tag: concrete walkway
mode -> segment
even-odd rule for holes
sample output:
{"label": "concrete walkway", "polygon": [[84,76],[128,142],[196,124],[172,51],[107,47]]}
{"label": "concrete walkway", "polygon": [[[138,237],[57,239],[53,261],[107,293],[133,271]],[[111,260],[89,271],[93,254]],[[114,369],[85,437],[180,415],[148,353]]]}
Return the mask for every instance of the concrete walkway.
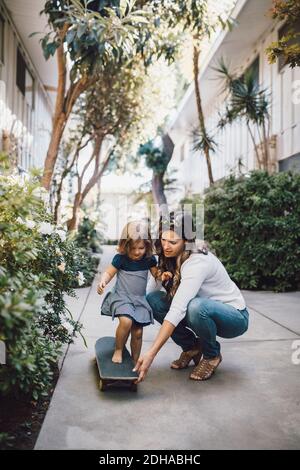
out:
{"label": "concrete walkway", "polygon": [[[101,298],[96,292],[96,279],[92,288],[78,290],[80,299],[77,303],[71,300],[73,313],[80,317],[85,326],[85,336],[89,346],[86,350],[80,337],[68,349],[62,368],[60,377],[36,445],[36,449],[95,449],[99,450],[126,449],[178,449],[300,449],[300,366],[292,363],[293,342],[298,339],[300,347],[300,292],[280,294],[260,292],[244,292],[250,314],[250,324],[248,332],[242,337],[230,340],[222,340],[223,362],[213,378],[206,382],[198,383],[188,379],[190,370],[172,371],[168,365],[180,352],[179,348],[170,340],[159,353],[145,382],[141,383],[136,394],[126,390],[115,390],[103,393],[99,391],[97,370],[93,361],[95,340],[99,337],[114,334],[116,323],[99,315]],[[143,349],[146,350],[158,331],[158,324],[145,328]],[[115,247],[105,247],[101,265],[105,266],[111,259]]]}

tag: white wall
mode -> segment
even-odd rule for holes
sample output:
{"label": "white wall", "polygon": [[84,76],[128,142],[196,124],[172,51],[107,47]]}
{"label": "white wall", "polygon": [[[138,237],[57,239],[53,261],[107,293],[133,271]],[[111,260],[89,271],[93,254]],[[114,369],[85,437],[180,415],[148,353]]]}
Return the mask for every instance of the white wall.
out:
{"label": "white wall", "polygon": [[[300,68],[291,69],[287,66],[279,73],[277,64],[269,65],[265,51],[269,44],[277,39],[278,26],[273,26],[273,30],[267,31],[253,46],[251,54],[244,61],[243,66],[245,70],[259,54],[260,60],[260,82],[262,86],[267,88],[271,94],[271,135],[277,135],[277,159],[280,161],[300,152],[300,107],[299,90],[297,95],[296,89],[300,90]],[[216,137],[218,148],[217,152],[212,155],[212,166],[214,179],[217,180],[227,175],[232,171],[237,171],[238,161],[240,157],[244,166],[240,169],[244,172],[253,169],[255,165],[253,146],[245,124],[236,121],[233,125],[227,126],[223,131],[219,131]],[[176,136],[176,144],[171,165],[178,169],[179,179],[178,184],[184,186],[187,192],[198,193],[203,191],[209,184],[205,159],[203,155],[195,154],[192,150],[192,143],[191,130],[177,131],[175,122]],[[204,112],[208,129],[214,133],[219,119],[218,113],[224,109],[224,95],[216,94],[214,99],[205,107]],[[182,148],[184,144],[185,159],[181,162]],[[240,64],[230,63],[233,67]]]}
{"label": "white wall", "polygon": [[[10,19],[5,10],[0,7],[0,12],[5,21],[4,38],[4,60],[0,67],[1,94],[0,97],[0,149],[2,144],[2,130],[10,131],[13,125],[13,133],[17,136],[19,145],[19,165],[26,169],[32,166],[42,167],[45,159],[48,144],[52,125],[51,118],[52,111],[45,91],[35,72],[34,65],[31,61],[15,31]],[[22,54],[33,77],[34,81],[34,108],[30,110],[23,95],[16,85],[17,50],[18,46],[23,51]]]}

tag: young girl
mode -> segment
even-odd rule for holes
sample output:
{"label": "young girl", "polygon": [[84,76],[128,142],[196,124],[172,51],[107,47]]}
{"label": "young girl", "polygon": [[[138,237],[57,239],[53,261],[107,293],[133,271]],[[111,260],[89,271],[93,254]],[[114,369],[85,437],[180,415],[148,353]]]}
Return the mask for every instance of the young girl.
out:
{"label": "young girl", "polygon": [[116,283],[112,291],[108,292],[103,301],[100,314],[112,316],[112,319],[118,317],[119,323],[116,332],[115,350],[112,359],[113,363],[122,363],[122,351],[131,332],[131,353],[134,363],[136,363],[140,355],[142,344],[143,327],[154,322],[152,310],[145,297],[148,274],[149,269],[154,277],[163,281],[167,280],[173,275],[167,272],[161,273],[156,266],[157,262],[153,254],[151,237],[149,231],[142,222],[134,221],[136,222],[130,222],[124,227],[117,249],[118,253],[113,258],[111,263],[105,270],[97,287],[97,292],[101,295],[109,281],[117,274]]}

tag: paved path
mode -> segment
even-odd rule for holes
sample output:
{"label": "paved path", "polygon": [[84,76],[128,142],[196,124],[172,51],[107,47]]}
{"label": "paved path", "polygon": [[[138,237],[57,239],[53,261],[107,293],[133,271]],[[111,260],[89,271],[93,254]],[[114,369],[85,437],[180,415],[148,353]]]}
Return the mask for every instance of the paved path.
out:
{"label": "paved path", "polygon": [[[97,370],[93,361],[95,340],[99,337],[113,334],[115,325],[110,318],[100,317],[99,312],[101,298],[95,292],[96,279],[92,288],[78,290],[79,301],[70,300],[73,312],[84,324],[88,350],[79,338],[70,346],[64,359],[60,377],[36,445],[36,449],[95,449],[99,450],[126,449],[175,449],[179,450],[196,449],[300,449],[300,366],[292,363],[292,344],[296,340],[300,341],[300,292],[279,294],[262,292],[244,292],[250,314],[250,324],[248,332],[242,337],[230,340],[222,340],[223,362],[213,378],[206,382],[198,383],[188,379],[189,370],[173,371],[168,365],[180,352],[178,347],[170,340],[159,353],[145,382],[140,385],[137,394],[124,390],[116,390],[104,393],[99,391]],[[148,348],[158,329],[157,325],[145,328],[144,349]],[[115,247],[105,247],[101,266],[105,266],[110,260]]]}

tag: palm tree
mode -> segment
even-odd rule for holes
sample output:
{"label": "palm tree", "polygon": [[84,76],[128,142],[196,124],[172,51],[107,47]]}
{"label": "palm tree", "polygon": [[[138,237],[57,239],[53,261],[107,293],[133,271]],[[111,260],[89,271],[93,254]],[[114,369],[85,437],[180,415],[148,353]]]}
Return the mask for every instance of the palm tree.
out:
{"label": "palm tree", "polygon": [[194,37],[193,54],[193,75],[195,90],[197,110],[199,125],[195,136],[196,138],[196,143],[194,147],[194,151],[199,151],[204,153],[206,161],[209,181],[210,185],[214,184],[213,171],[212,173],[211,157],[210,153],[215,151],[215,143],[212,138],[209,134],[207,130],[202,103],[199,81],[199,65],[200,49],[199,42]]}
{"label": "palm tree", "polygon": [[[228,102],[226,106],[225,113],[221,116],[218,127],[222,129],[228,124],[232,124],[237,119],[244,119],[246,123],[254,148],[259,167],[267,171],[269,170],[269,149],[268,144],[270,129],[269,99],[266,89],[261,89],[257,80],[254,68],[249,68],[243,75],[238,77],[232,74],[229,70],[223,59],[219,63],[218,67],[214,68],[218,73],[224,82],[224,87],[223,91],[226,92]],[[254,133],[251,124],[256,127],[262,149],[262,154],[260,155],[255,139]]]}
{"label": "palm tree", "polygon": [[167,168],[172,156],[174,148],[174,144],[169,136],[166,133],[162,138],[162,145],[156,146],[152,140],[140,146],[138,154],[146,157],[146,164],[148,168],[152,169],[153,173],[152,178],[152,191],[153,199],[158,208],[158,212],[163,212],[168,210],[167,198],[164,191],[165,183],[164,178]]}

